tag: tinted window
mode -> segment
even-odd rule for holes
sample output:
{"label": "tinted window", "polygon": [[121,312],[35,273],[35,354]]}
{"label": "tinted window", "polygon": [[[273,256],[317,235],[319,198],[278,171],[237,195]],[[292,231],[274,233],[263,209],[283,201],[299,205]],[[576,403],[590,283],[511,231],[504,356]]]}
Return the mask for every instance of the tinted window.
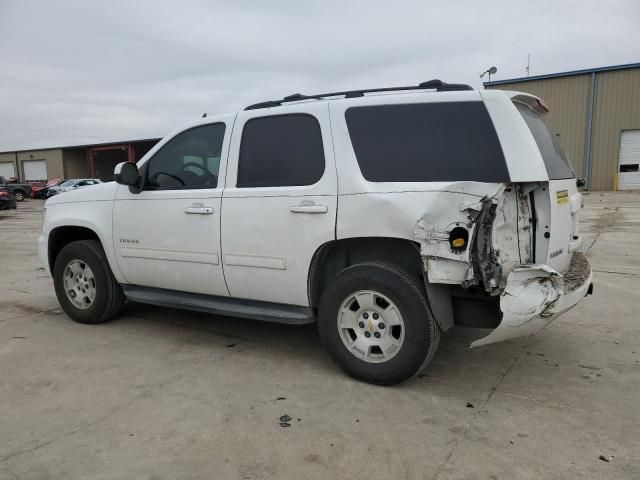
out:
{"label": "tinted window", "polygon": [[237,187],[297,186],[315,184],[324,174],[324,156],[320,125],[313,116],[301,114],[292,114],[251,119],[246,124],[243,131],[239,162]]}
{"label": "tinted window", "polygon": [[346,119],[355,154],[364,178],[373,182],[417,182],[458,181],[501,182],[510,180],[507,167],[494,127],[482,102],[449,102],[356,107],[347,110]]}
{"label": "tinted window", "polygon": [[575,177],[573,170],[557,138],[548,129],[540,115],[523,104],[515,103],[516,106],[520,112],[532,133],[540,151],[544,161],[548,175],[550,179],[566,179]]}
{"label": "tinted window", "polygon": [[162,147],[147,163],[145,189],[186,189],[215,188],[217,184],[220,161],[225,130],[225,125],[220,123],[196,127],[185,131],[179,134]]}

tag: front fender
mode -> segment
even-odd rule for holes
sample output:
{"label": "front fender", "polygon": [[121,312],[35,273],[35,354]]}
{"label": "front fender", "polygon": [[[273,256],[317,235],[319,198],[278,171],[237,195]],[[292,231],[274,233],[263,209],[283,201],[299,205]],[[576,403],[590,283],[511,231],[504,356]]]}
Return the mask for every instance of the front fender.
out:
{"label": "front fender", "polygon": [[79,227],[88,229],[95,233],[100,241],[114,276],[119,283],[125,283],[126,279],[118,267],[112,240],[112,213],[113,201],[97,201],[93,202],[77,202],[53,204],[47,204],[43,227],[43,243],[48,244],[49,236],[55,229],[65,227]]}

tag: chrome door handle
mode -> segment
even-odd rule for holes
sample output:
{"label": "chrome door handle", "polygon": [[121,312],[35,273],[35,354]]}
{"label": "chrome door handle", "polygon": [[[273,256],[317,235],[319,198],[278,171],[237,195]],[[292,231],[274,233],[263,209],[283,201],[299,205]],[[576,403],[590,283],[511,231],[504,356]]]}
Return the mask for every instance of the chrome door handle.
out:
{"label": "chrome door handle", "polygon": [[194,205],[184,209],[184,212],[188,214],[192,214],[207,215],[212,214],[214,213],[214,209],[212,207],[208,207],[196,205]]}
{"label": "chrome door handle", "polygon": [[303,201],[297,205],[290,206],[290,211],[293,213],[319,214],[323,214],[328,212],[328,207],[325,205],[316,205],[315,203],[307,201]]}

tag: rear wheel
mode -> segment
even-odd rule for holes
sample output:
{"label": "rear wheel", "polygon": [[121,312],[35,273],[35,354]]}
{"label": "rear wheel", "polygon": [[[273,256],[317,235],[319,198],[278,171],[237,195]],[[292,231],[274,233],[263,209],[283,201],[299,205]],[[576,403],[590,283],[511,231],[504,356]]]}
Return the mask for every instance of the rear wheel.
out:
{"label": "rear wheel", "polygon": [[22,201],[25,199],[25,195],[23,191],[17,190],[18,191],[14,191],[14,196],[16,200],[17,201]]}
{"label": "rear wheel", "polygon": [[113,276],[102,248],[99,242],[94,240],[84,240],[70,243],[61,250],[56,259],[53,274],[54,284],[57,297],[64,311],[73,319],[81,323],[95,324],[104,322],[112,318],[119,313],[124,303],[124,296],[119,285]]}
{"label": "rear wheel", "polygon": [[440,331],[431,314],[420,279],[413,276],[396,265],[379,262],[357,264],[344,270],[335,277],[324,291],[320,302],[318,315],[320,335],[329,354],[344,371],[355,378],[379,385],[392,385],[408,379],[420,372],[432,358],[438,346]]}

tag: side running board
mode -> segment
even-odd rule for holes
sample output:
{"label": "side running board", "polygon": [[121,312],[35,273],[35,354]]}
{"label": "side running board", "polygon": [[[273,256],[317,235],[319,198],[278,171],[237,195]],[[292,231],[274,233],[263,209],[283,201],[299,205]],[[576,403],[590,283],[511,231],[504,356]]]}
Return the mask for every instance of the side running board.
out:
{"label": "side running board", "polygon": [[129,285],[121,285],[126,298],[131,301],[173,308],[203,312],[219,315],[236,317],[287,324],[306,324],[315,322],[315,315],[312,309],[308,307],[296,306],[266,302],[190,293],[178,291]]}

